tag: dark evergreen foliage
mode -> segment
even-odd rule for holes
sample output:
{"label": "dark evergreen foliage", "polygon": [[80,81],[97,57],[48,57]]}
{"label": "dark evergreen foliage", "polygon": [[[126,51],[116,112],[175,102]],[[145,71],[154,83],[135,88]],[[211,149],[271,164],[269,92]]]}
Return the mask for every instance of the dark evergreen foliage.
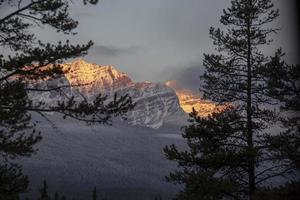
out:
{"label": "dark evergreen foliage", "polygon": [[59,195],[56,191],[54,198],[54,200],[59,200]]}
{"label": "dark evergreen foliage", "polygon": [[286,131],[282,132],[278,135],[269,136],[268,139],[270,145],[270,149],[274,151],[278,159],[283,159],[287,158],[293,161],[298,170],[300,169],[300,83],[300,65],[289,65],[281,60],[284,55],[281,51],[278,51],[269,64],[267,70],[271,72],[265,74],[268,78],[269,94],[273,97],[277,99],[281,102],[281,111],[285,112],[288,118],[282,118],[281,120],[282,124],[288,129]]}
{"label": "dark evergreen foliage", "polygon": [[[212,100],[221,104],[227,104],[227,110],[212,115],[206,118],[198,118],[196,112],[191,113],[190,125],[185,127],[183,137],[187,140],[188,149],[184,151],[179,151],[175,145],[167,146],[164,150],[168,159],[177,161],[179,169],[168,176],[167,180],[176,184],[184,184],[184,190],[177,195],[177,199],[251,199],[255,199],[258,191],[263,189],[263,183],[277,176],[284,176],[289,173],[293,173],[295,169],[294,161],[299,159],[299,129],[291,129],[285,133],[284,137],[272,132],[270,128],[277,125],[281,122],[291,123],[278,113],[278,107],[279,101],[285,101],[285,107],[290,107],[298,103],[299,93],[292,93],[295,82],[291,82],[291,76],[295,76],[294,80],[300,76],[293,73],[282,75],[283,72],[300,70],[286,65],[280,59],[282,54],[280,48],[273,57],[264,56],[262,47],[271,43],[270,34],[279,31],[268,24],[279,16],[279,11],[275,9],[271,0],[232,0],[229,8],[225,10],[220,21],[226,28],[226,30],[211,28],[209,32],[219,54],[204,54],[204,64],[206,71],[201,78],[204,82],[200,89],[204,93],[204,97]],[[299,87],[295,89],[299,91]]]}
{"label": "dark evergreen foliage", "polygon": [[161,196],[157,196],[153,199],[156,200],[162,200]]}
{"label": "dark evergreen foliage", "polygon": [[97,193],[96,186],[93,190],[93,194],[92,198],[93,200],[97,200]]}
{"label": "dark evergreen foliage", "polygon": [[[45,117],[44,113],[49,112],[54,112],[61,113],[64,118],[69,117],[89,123],[111,124],[111,118],[115,116],[122,116],[134,106],[130,97],[126,95],[121,97],[117,96],[112,100],[108,101],[106,96],[100,94],[93,102],[89,102],[85,99],[80,102],[76,101],[71,97],[66,101],[57,102],[57,105],[49,105],[42,100],[37,100],[33,101],[28,97],[28,93],[56,91],[60,92],[63,88],[59,87],[55,88],[33,88],[28,86],[28,82],[35,82],[59,78],[63,76],[62,66],[58,65],[66,60],[85,55],[92,45],[92,41],[82,45],[73,45],[69,41],[52,44],[39,40],[33,31],[33,28],[46,27],[53,29],[60,33],[71,36],[77,34],[74,30],[79,23],[71,17],[69,11],[69,4],[73,1],[69,0],[30,0],[26,1],[18,0],[0,0],[0,6],[4,11],[5,7],[11,13],[1,12],[0,17],[0,44],[4,54],[0,54],[0,164],[1,172],[0,177],[3,177],[5,181],[0,181],[0,195],[9,195],[5,199],[14,198],[12,192],[19,193],[26,190],[28,183],[26,177],[22,176],[20,167],[7,164],[18,157],[29,156],[35,152],[34,145],[41,140],[40,134],[35,131],[35,123],[30,119],[33,111]],[[17,179],[20,186],[13,190],[5,186],[14,184]],[[96,4],[99,0],[83,0],[84,5],[89,4]]]}
{"label": "dark evergreen foliage", "polygon": [[286,184],[286,185],[274,188],[269,188],[271,187],[265,188],[257,192],[256,199],[259,200],[298,200],[300,195],[300,182],[298,181],[293,181]]}
{"label": "dark evergreen foliage", "polygon": [[1,163],[0,168],[0,199],[3,200],[14,200],[18,199],[18,194],[26,190],[28,183],[28,179],[27,177],[23,175],[21,166],[7,162],[5,163]]}
{"label": "dark evergreen foliage", "polygon": [[[66,196],[62,195],[61,199],[60,196],[61,195],[57,192],[56,191],[53,197],[48,191],[48,186],[46,181],[43,181],[43,185],[41,189],[40,190],[40,194],[38,198],[32,198],[32,200],[52,200],[50,199],[59,200],[65,200],[70,199],[70,197],[66,198]],[[98,199],[103,200],[114,200],[111,198],[98,198],[98,196],[97,192],[96,187],[94,187],[91,194],[92,194],[91,197],[87,198],[72,198],[72,200],[76,200],[76,199],[80,200],[82,199],[87,200],[85,199],[96,200]],[[155,200],[162,200],[162,197],[159,195],[153,198]],[[139,199],[139,195],[138,197],[137,195],[135,199]],[[25,198],[25,200],[30,200],[29,198]],[[153,197],[149,197],[149,199],[153,199],[151,198]],[[13,200],[18,200],[14,198],[13,198]]]}
{"label": "dark evergreen foliage", "polygon": [[[180,170],[170,173],[166,180],[178,184],[185,184],[184,190],[178,194],[176,199],[189,199],[193,200],[200,199],[221,199],[225,197],[229,198],[233,197],[238,199],[243,189],[240,188],[239,181],[243,175],[243,171],[247,166],[240,160],[245,160],[245,146],[244,141],[240,141],[243,134],[241,125],[235,122],[240,116],[233,107],[229,107],[222,112],[213,114],[206,118],[199,118],[196,111],[190,114],[189,126],[184,127],[183,138],[187,139],[188,149],[185,151],[179,151],[175,145],[167,146],[164,150],[168,159],[176,161]],[[235,133],[239,131],[240,135]],[[225,177],[222,173],[226,173]]]}
{"label": "dark evergreen foliage", "polygon": [[43,181],[43,186],[40,190],[40,196],[39,200],[50,200],[50,198],[48,194],[48,186],[46,180]]}

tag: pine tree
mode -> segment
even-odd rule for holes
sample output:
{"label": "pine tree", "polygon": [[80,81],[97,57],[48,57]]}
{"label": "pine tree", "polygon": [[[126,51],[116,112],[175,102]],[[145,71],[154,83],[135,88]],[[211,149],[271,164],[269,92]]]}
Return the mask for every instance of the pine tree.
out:
{"label": "pine tree", "polygon": [[161,196],[155,196],[154,200],[162,200]]}
{"label": "pine tree", "polygon": [[[272,152],[274,158],[278,160],[288,159],[292,161],[291,166],[295,168],[299,174],[300,170],[300,100],[300,64],[290,65],[283,61],[284,54],[280,51],[278,51],[269,64],[267,72],[273,69],[273,73],[265,73],[268,78],[269,94],[281,102],[281,109],[285,114],[286,116],[281,118],[282,125],[287,128],[279,134],[273,135],[268,135],[267,140],[269,147],[269,151]],[[283,199],[296,199],[299,195],[300,179],[299,177],[291,182],[290,182],[285,185],[278,188],[266,190],[263,194],[267,195],[273,195],[272,198]]]}
{"label": "pine tree", "polygon": [[54,200],[59,200],[59,195],[56,191],[55,195]]}
{"label": "pine tree", "polygon": [[50,200],[50,198],[48,194],[48,186],[46,180],[43,181],[43,186],[40,190],[40,196],[39,200]]}
{"label": "pine tree", "polygon": [[276,155],[279,159],[291,159],[299,171],[300,167],[300,87],[299,83],[300,77],[300,65],[289,65],[281,59],[285,55],[279,50],[268,65],[267,71],[272,71],[269,69],[273,69],[272,73],[266,73],[268,80],[269,94],[273,97],[277,99],[281,102],[281,111],[287,113],[287,117],[282,117],[281,120],[283,126],[288,129],[277,135],[272,135],[268,137],[269,144],[270,148]]}
{"label": "pine tree", "polygon": [[26,190],[26,186],[28,185],[28,177],[24,176],[22,172],[21,166],[17,165],[18,164],[6,163],[1,163],[0,168],[0,181],[1,185],[0,190],[0,199],[12,200],[16,200],[17,197],[19,193]]}
{"label": "pine tree", "polygon": [[96,187],[94,187],[93,192],[92,198],[93,200],[97,200],[97,194]]}
{"label": "pine tree", "polygon": [[[220,113],[214,113],[206,118],[200,118],[197,112],[195,111],[190,114],[189,125],[184,127],[183,132],[183,136],[187,141],[188,149],[184,151],[180,151],[175,145],[168,146],[164,148],[164,152],[169,160],[177,161],[180,170],[170,173],[166,180],[178,184],[184,184],[185,186],[183,191],[178,194],[176,199],[186,199],[190,200],[207,199],[221,199],[225,197],[229,199],[240,199],[242,190],[239,184],[239,178],[242,174],[242,172],[235,171],[236,168],[242,171],[243,163],[240,162],[244,159],[245,153],[242,144],[236,138],[231,141],[226,139],[229,137],[234,137],[231,132],[243,128],[238,124],[234,127],[230,126],[241,116],[231,107],[228,107]],[[226,173],[226,176],[219,174],[223,172]]]}
{"label": "pine tree", "polygon": [[[75,101],[74,97],[70,97],[65,101],[59,101],[54,105],[50,105],[42,100],[34,100],[30,99],[28,94],[56,91],[60,94],[63,94],[63,89],[67,86],[57,87],[45,87],[33,88],[28,84],[48,80],[54,80],[62,77],[64,72],[59,64],[66,60],[85,55],[92,45],[92,41],[82,45],[73,45],[69,41],[52,44],[41,41],[33,30],[34,27],[40,27],[54,29],[60,34],[71,36],[77,34],[74,30],[79,23],[70,16],[69,9],[69,4],[73,1],[67,0],[30,0],[26,1],[18,0],[0,0],[0,4],[1,10],[7,9],[11,13],[3,12],[0,13],[0,45],[4,53],[0,54],[0,158],[1,172],[0,177],[12,177],[16,179],[6,180],[12,182],[0,182],[1,195],[7,194],[8,196],[4,198],[9,200],[13,196],[12,192],[19,192],[24,191],[27,187],[28,181],[25,181],[26,178],[19,175],[20,171],[19,167],[13,170],[7,166],[17,158],[32,155],[36,150],[33,146],[40,141],[41,137],[40,133],[35,131],[35,122],[30,118],[33,112],[45,117],[44,113],[54,112],[59,113],[65,118],[67,117],[90,123],[109,124],[110,126],[112,117],[118,116],[122,116],[134,106],[131,99],[128,95],[121,96],[117,96],[112,100],[108,100],[106,96],[100,94],[94,101],[90,102],[85,99],[81,101]],[[10,191],[2,191],[2,188],[11,188],[5,186],[14,184],[17,177],[21,180],[19,184],[25,184],[18,191],[14,190]],[[99,0],[83,0],[83,4],[96,4]],[[14,176],[10,173],[16,172]],[[9,171],[2,171],[5,169]]]}
{"label": "pine tree", "polygon": [[[198,117],[196,112],[191,113],[190,125],[184,128],[183,137],[187,139],[188,151],[179,151],[175,145],[167,146],[164,150],[168,159],[176,161],[180,169],[169,175],[166,180],[179,184],[184,184],[185,188],[177,197],[181,199],[220,199],[224,198],[233,199],[255,199],[256,192],[262,189],[262,184],[277,176],[282,176],[293,171],[295,167],[291,165],[292,161],[290,158],[278,158],[274,152],[284,146],[284,141],[280,141],[278,145],[271,150],[270,145],[272,133],[269,128],[273,126],[281,119],[276,111],[277,99],[270,94],[270,73],[276,73],[276,77],[281,78],[272,58],[264,55],[262,47],[271,43],[270,34],[279,30],[267,25],[279,16],[279,10],[275,10],[271,0],[232,0],[229,8],[224,10],[220,22],[227,28],[224,32],[220,29],[210,28],[210,35],[219,54],[204,54],[204,64],[206,71],[202,77],[204,83],[201,88],[204,93],[204,97],[219,103],[227,105],[227,109],[203,119]],[[276,54],[280,53],[279,49]]]}

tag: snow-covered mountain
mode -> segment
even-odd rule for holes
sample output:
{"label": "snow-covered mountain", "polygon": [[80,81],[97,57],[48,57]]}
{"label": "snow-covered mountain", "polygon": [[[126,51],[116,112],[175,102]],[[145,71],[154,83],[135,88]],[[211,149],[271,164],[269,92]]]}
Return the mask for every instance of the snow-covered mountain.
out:
{"label": "snow-covered mountain", "polygon": [[88,97],[99,94],[99,92],[104,93],[109,95],[110,94],[121,89],[127,88],[135,84],[133,82],[128,76],[128,75],[115,69],[113,66],[101,66],[96,64],[92,64],[80,59],[71,63],[67,63],[62,65],[65,72],[65,76],[70,83],[72,87],[77,89],[83,94]]}
{"label": "snow-covered mountain", "polygon": [[162,126],[164,122],[169,116],[178,115],[186,115],[188,113],[192,112],[193,108],[198,112],[200,117],[205,117],[219,109],[213,102],[202,100],[199,95],[197,95],[191,91],[180,87],[176,81],[169,81],[165,83],[135,82],[125,73],[119,71],[114,67],[109,65],[105,66],[89,63],[81,59],[61,65],[65,75],[59,79],[43,81],[37,84],[39,88],[52,88],[64,86],[71,86],[63,89],[61,93],[59,93],[55,90],[47,92],[35,92],[30,96],[33,98],[37,98],[51,104],[69,97],[74,96],[79,99],[84,96],[88,99],[92,100],[100,93],[107,95],[113,99],[114,94],[123,95],[127,94],[131,96],[136,105],[134,109],[127,114],[128,123],[134,125],[153,128],[157,129]]}
{"label": "snow-covered mountain", "polygon": [[119,71],[112,66],[102,66],[95,64],[91,64],[81,59],[73,62],[62,65],[64,70],[66,71],[65,75],[74,90],[78,90],[82,94],[89,98],[93,98],[96,94],[103,93],[112,97],[116,93],[120,95],[128,94],[136,104],[135,108],[127,114],[128,122],[129,124],[155,128],[161,127],[166,117],[171,115],[183,113],[180,106],[178,98],[174,90],[163,84],[146,82],[139,83],[133,82],[127,74]]}
{"label": "snow-covered mountain", "polygon": [[[75,91],[70,88],[70,84],[67,78],[63,77],[60,78],[44,80],[42,80],[38,81],[38,83],[34,83],[28,84],[30,89],[31,88],[37,90],[29,92],[29,98],[35,100],[32,102],[44,102],[48,104],[56,104],[58,100],[63,101],[67,100],[69,96],[75,95]],[[62,88],[59,90],[55,90],[55,88]],[[43,89],[47,89],[50,91],[43,91]],[[41,91],[38,90],[41,89]]]}
{"label": "snow-covered mountain", "polygon": [[58,100],[63,101],[71,96],[75,96],[75,98],[80,99],[84,96],[88,99],[92,100],[100,93],[108,95],[109,99],[114,97],[114,94],[123,95],[127,94],[132,97],[134,103],[136,103],[136,107],[131,111],[127,113],[127,120],[129,124],[153,128],[157,129],[162,126],[166,117],[176,114],[182,115],[186,114],[181,109],[178,98],[175,91],[164,84],[159,83],[141,82],[138,83],[131,80],[131,78],[126,74],[117,70],[112,66],[103,66],[89,63],[81,59],[70,63],[63,64],[61,65],[64,72],[64,76],[58,79],[50,79],[38,82],[37,84],[32,84],[32,87],[39,88],[51,88],[69,86],[62,89],[60,93],[54,90],[46,92],[32,92],[29,96],[33,99],[38,99],[49,104],[55,104]]}
{"label": "snow-covered mountain", "polygon": [[118,93],[123,94],[129,94],[133,99],[136,104],[134,110],[128,113],[129,123],[133,125],[137,125],[149,127],[154,128],[158,128],[162,126],[166,118],[175,114],[180,115],[184,114],[180,106],[178,98],[173,90],[165,85],[164,84],[156,83],[142,82],[144,83],[136,83],[126,88],[119,90]]}

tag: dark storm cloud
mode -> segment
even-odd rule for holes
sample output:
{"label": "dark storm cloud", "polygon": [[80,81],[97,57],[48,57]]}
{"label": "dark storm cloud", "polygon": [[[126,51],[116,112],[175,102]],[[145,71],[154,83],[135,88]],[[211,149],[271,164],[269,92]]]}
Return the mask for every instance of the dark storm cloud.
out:
{"label": "dark storm cloud", "polygon": [[164,70],[165,71],[160,74],[169,74],[165,81],[170,80],[175,80],[179,82],[181,86],[187,89],[193,90],[193,91],[197,92],[199,91],[199,87],[202,82],[200,76],[203,75],[205,69],[204,68],[201,62],[198,63],[195,63],[185,66],[175,68],[171,68]]}
{"label": "dark storm cloud", "polygon": [[[101,46],[89,57],[95,62],[100,63],[110,63],[121,67],[122,70],[132,75],[132,78],[141,81],[146,80],[159,82],[167,79],[170,72],[179,68],[178,73],[182,72],[182,75],[177,75],[177,77],[181,77],[183,82],[196,81],[188,85],[198,85],[199,77],[191,74],[194,78],[189,78],[185,73],[192,69],[197,69],[197,67],[188,64],[198,62],[200,67],[203,53],[214,53],[214,47],[209,35],[209,30],[210,26],[224,28],[219,21],[223,9],[230,6],[230,0],[153,0],[112,0],[102,0],[100,4],[87,10],[77,9],[81,16],[82,21],[78,32],[84,33],[84,38],[92,39],[97,44],[108,44],[113,46]],[[273,55],[277,48],[282,47],[286,55],[285,59],[291,63],[295,63],[299,57],[299,52],[296,45],[299,41],[297,32],[294,31],[298,29],[296,18],[295,4],[296,0],[273,0],[276,7],[280,9],[281,16],[273,23],[269,26],[280,27],[283,29],[276,35],[271,35],[275,42],[263,49],[266,55]],[[118,48],[121,47],[130,47],[133,46],[141,46],[147,48],[147,51],[141,54],[136,54],[137,50],[134,48]],[[165,69],[166,73],[158,74]],[[87,15],[82,15],[83,11]]]}
{"label": "dark storm cloud", "polygon": [[93,45],[95,46],[92,46],[89,52],[91,54],[95,56],[109,56],[114,57],[122,55],[130,55],[135,54],[144,50],[140,47],[134,46],[126,48],[121,48],[114,46],[97,45]]}
{"label": "dark storm cloud", "polygon": [[92,19],[90,18],[95,17],[95,15],[91,13],[83,12],[81,12],[75,15],[76,20],[77,19],[82,19],[86,18],[87,19]]}
{"label": "dark storm cloud", "polygon": [[[281,15],[279,17],[277,21],[278,27],[281,27],[281,29],[278,35],[278,36],[279,37],[275,38],[275,43],[276,45],[282,47],[284,52],[286,52],[286,55],[285,60],[289,63],[293,64],[298,63],[300,62],[299,51],[300,53],[300,49],[299,42],[300,44],[299,35],[300,34],[299,27],[300,29],[299,22],[299,0],[294,0],[286,1],[282,0],[278,1],[278,0],[273,2],[277,3],[277,8],[278,8]],[[276,40],[278,38],[277,42]]]}

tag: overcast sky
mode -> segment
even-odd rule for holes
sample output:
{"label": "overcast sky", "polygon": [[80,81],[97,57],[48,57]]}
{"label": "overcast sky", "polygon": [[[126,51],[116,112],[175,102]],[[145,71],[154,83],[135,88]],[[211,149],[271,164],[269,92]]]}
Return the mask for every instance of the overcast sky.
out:
{"label": "overcast sky", "polygon": [[[100,64],[110,64],[115,65],[118,69],[127,73],[136,81],[163,81],[170,78],[187,79],[193,84],[197,84],[198,78],[198,72],[202,63],[203,53],[213,52],[214,48],[208,34],[210,26],[222,27],[219,21],[223,9],[228,7],[230,0],[100,0],[99,4],[95,6],[89,6],[83,7],[81,1],[76,0],[72,6],[72,15],[79,21],[78,34],[70,41],[81,43],[93,40],[95,45],[84,59]],[[268,54],[275,51],[276,47],[282,47],[287,54],[287,59],[291,62],[296,62],[299,52],[296,47],[299,42],[297,30],[297,18],[295,0],[274,0],[275,5],[280,9],[281,16],[273,26],[282,27],[282,31],[275,37],[275,41],[266,52]],[[37,33],[43,38],[51,41],[63,38],[52,32],[46,29]]]}

